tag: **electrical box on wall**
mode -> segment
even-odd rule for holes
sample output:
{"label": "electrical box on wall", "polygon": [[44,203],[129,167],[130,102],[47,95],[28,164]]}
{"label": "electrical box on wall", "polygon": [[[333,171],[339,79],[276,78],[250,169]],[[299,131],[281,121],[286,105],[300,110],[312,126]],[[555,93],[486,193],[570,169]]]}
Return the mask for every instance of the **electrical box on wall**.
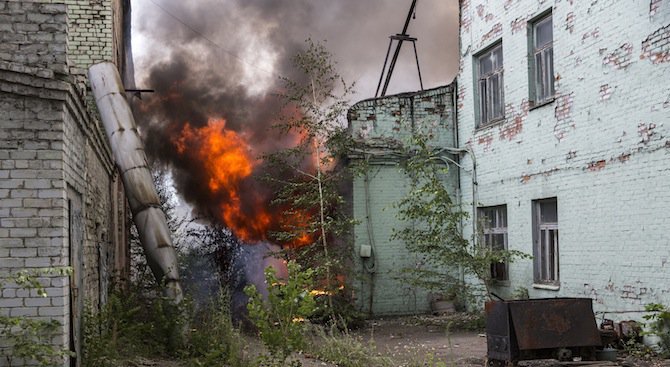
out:
{"label": "electrical box on wall", "polygon": [[360,248],[359,254],[361,258],[367,258],[371,257],[372,247],[369,245],[361,245]]}

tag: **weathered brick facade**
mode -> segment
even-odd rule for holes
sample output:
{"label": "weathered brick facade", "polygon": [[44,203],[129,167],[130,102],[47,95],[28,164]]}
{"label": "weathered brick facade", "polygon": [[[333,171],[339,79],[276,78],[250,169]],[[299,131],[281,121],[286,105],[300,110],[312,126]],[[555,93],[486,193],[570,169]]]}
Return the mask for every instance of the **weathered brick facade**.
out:
{"label": "weathered brick facade", "polygon": [[[19,270],[69,266],[74,270],[72,276],[45,275],[41,280],[49,296],[43,298],[9,283],[4,285],[0,302],[0,314],[12,316],[30,316],[57,320],[62,324],[56,343],[68,349],[72,338],[78,353],[81,334],[79,330],[84,301],[95,307],[105,299],[110,276],[117,271],[121,276],[127,269],[127,253],[125,200],[106,139],[100,128],[95,109],[86,94],[85,72],[92,62],[107,60],[114,61],[123,69],[125,55],[113,35],[123,34],[123,17],[118,15],[129,4],[125,1],[47,0],[30,2],[0,1],[0,275],[3,279]],[[11,353],[1,340],[2,354]],[[0,366],[8,362],[3,356]]]}
{"label": "weathered brick facade", "polygon": [[[531,297],[592,297],[596,311],[639,310],[652,301],[670,305],[670,235],[667,229],[667,209],[670,204],[670,139],[670,86],[667,82],[670,71],[670,0],[603,1],[461,0],[460,5],[460,68],[454,88],[454,105],[457,111],[457,132],[453,146],[473,152],[477,167],[469,153],[461,156],[459,195],[464,210],[471,213],[473,200],[477,207],[505,206],[508,248],[534,254],[533,204],[537,199],[556,198],[558,223],[557,280],[550,285],[536,283],[534,260],[521,260],[509,265],[509,280],[498,282],[496,292],[507,298],[517,287],[527,288]],[[389,159],[382,168],[372,167],[368,197],[378,255],[377,269],[388,269],[390,273],[376,272],[380,285],[375,288],[376,300],[389,303],[372,307],[380,313],[406,312],[416,292],[390,280],[399,260],[408,261],[402,245],[388,241],[390,230],[398,225],[392,205],[402,197],[406,180]],[[553,84],[556,92],[544,103],[533,103],[529,50],[533,22],[550,13],[553,21]],[[502,44],[502,66],[503,118],[484,125],[480,121],[477,59],[497,44]],[[380,106],[393,105],[398,96],[355,104],[350,120],[356,137],[370,139],[369,131],[386,133],[386,142],[401,139],[400,131],[393,131],[395,110],[381,110]],[[354,214],[362,223],[356,230],[356,247],[366,243],[364,179],[354,181]],[[608,315],[616,319],[640,318],[641,313]],[[464,235],[470,239],[473,233],[472,221],[464,222]]]}
{"label": "weathered brick facade", "polygon": [[[593,298],[595,311],[638,310],[650,302],[670,303],[670,269],[668,265],[670,234],[665,229],[667,208],[670,203],[667,184],[670,180],[670,148],[668,118],[670,111],[670,87],[667,83],[670,67],[666,61],[670,42],[670,2],[649,0],[596,2],[508,0],[503,2],[471,0],[461,2],[460,55],[458,121],[460,144],[472,149],[477,160],[477,206],[507,205],[509,248],[533,254],[532,200],[555,197],[558,205],[559,257],[559,280],[555,287],[545,287],[534,283],[532,260],[520,261],[510,266],[510,280],[497,288],[501,295],[508,296],[517,287],[526,287],[532,297],[581,296]],[[502,42],[505,118],[500,122],[477,128],[476,105],[475,60],[482,50],[497,42]],[[550,10],[553,21],[553,51],[555,98],[550,103],[532,108],[529,75],[529,35],[532,19]],[[461,181],[464,202],[472,202],[470,182],[464,174]],[[611,315],[615,318],[639,318],[639,314]],[[470,167],[473,163],[465,156],[463,166]],[[491,29],[500,29],[493,38],[488,36]],[[466,227],[466,235],[472,233],[472,225]]]}

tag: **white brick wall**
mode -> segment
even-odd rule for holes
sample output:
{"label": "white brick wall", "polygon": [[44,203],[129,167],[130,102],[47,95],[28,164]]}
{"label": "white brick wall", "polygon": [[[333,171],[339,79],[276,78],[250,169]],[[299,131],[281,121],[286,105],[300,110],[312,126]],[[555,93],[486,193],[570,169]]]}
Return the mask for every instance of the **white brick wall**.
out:
{"label": "white brick wall", "polygon": [[[112,24],[112,8],[119,5],[119,0],[96,1],[82,0],[45,0],[41,1],[0,1],[0,134],[0,281],[18,270],[65,266],[72,266],[75,270],[73,277],[80,278],[79,295],[95,306],[106,290],[99,287],[107,281],[101,281],[100,266],[107,262],[106,269],[113,270],[114,254],[123,254],[125,223],[124,211],[118,208],[118,182],[108,145],[97,121],[97,112],[86,98],[85,73],[92,62],[113,59]],[[62,324],[53,342],[69,348],[70,308],[70,278],[52,274],[39,279],[49,296],[42,298],[33,290],[28,291],[10,283],[4,284],[0,298],[0,314],[58,320]],[[82,240],[82,259],[80,268],[70,262],[70,231]],[[68,200],[81,200],[81,226],[69,228]],[[0,339],[0,354],[4,355],[7,345]],[[3,357],[0,366],[4,366],[7,360]]]}
{"label": "white brick wall", "polygon": [[[533,261],[521,261],[510,266],[510,286],[497,290],[506,296],[516,287],[527,287],[532,297],[577,296],[592,297],[597,311],[636,310],[651,302],[670,304],[670,234],[667,230],[667,213],[670,202],[670,95],[668,51],[670,47],[670,2],[649,0],[613,1],[543,1],[515,0],[497,1],[461,0],[460,69],[458,80],[458,120],[460,144],[472,148],[477,159],[478,204],[482,206],[507,204],[510,248],[532,253],[531,201],[537,199],[557,196],[560,245],[560,290],[552,291],[533,288]],[[553,103],[529,110],[527,36],[526,21],[551,7],[553,16],[554,58],[556,99]],[[503,123],[475,130],[473,54],[502,39],[504,59],[504,91],[506,119]],[[464,204],[472,201],[470,177],[461,175]],[[640,314],[612,315],[612,317],[635,318]],[[463,163],[470,167],[473,162],[466,157]]]}

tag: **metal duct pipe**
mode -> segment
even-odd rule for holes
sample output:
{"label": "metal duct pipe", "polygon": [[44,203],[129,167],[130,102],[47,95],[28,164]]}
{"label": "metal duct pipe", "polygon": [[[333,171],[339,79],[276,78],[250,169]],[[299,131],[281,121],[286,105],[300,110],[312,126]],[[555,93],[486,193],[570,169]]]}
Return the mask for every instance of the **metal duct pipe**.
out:
{"label": "metal duct pipe", "polygon": [[143,144],[141,140],[130,108],[125,98],[125,92],[116,66],[109,62],[102,62],[89,67],[89,78],[93,94],[117,165],[119,169],[133,217],[148,264],[159,283],[165,283],[165,294],[176,303],[182,302],[183,294],[179,279],[177,260],[166,218],[161,206],[148,166]]}

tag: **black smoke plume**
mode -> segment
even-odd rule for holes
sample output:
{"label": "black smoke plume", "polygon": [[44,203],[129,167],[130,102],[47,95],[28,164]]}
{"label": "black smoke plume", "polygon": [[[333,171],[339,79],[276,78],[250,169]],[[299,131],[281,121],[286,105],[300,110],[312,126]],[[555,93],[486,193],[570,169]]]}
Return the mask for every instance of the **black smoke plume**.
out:
{"label": "black smoke plume", "polygon": [[[136,115],[146,142],[147,152],[151,159],[170,167],[177,191],[200,215],[216,217],[217,205],[226,198],[207,189],[207,178],[201,162],[185,158],[176,152],[173,140],[188,122],[193,128],[205,126],[210,118],[226,119],[226,128],[241,134],[252,148],[252,155],[257,156],[286,146],[291,143],[278,138],[277,131],[270,128],[281,109],[281,101],[274,95],[282,89],[281,77],[297,80],[301,77],[291,68],[291,57],[303,48],[305,39],[327,40],[326,45],[334,55],[341,73],[349,83],[355,81],[366,93],[359,98],[369,98],[374,91],[388,43],[388,35],[400,32],[411,1],[385,0],[369,1],[351,0],[329,1],[297,0],[286,1],[266,0],[145,0],[133,3],[134,31],[144,40],[134,51],[136,59],[135,67],[138,87],[154,89],[156,93],[143,95],[135,105]],[[416,17],[409,29],[410,34],[419,38],[418,47],[425,87],[448,83],[456,69],[457,52],[455,32],[458,12],[456,0],[419,0]],[[419,89],[411,46],[406,44],[391,85],[391,91]],[[244,181],[241,193],[243,202],[252,203],[270,198],[267,188],[257,180],[263,173],[255,171],[251,178]]]}

